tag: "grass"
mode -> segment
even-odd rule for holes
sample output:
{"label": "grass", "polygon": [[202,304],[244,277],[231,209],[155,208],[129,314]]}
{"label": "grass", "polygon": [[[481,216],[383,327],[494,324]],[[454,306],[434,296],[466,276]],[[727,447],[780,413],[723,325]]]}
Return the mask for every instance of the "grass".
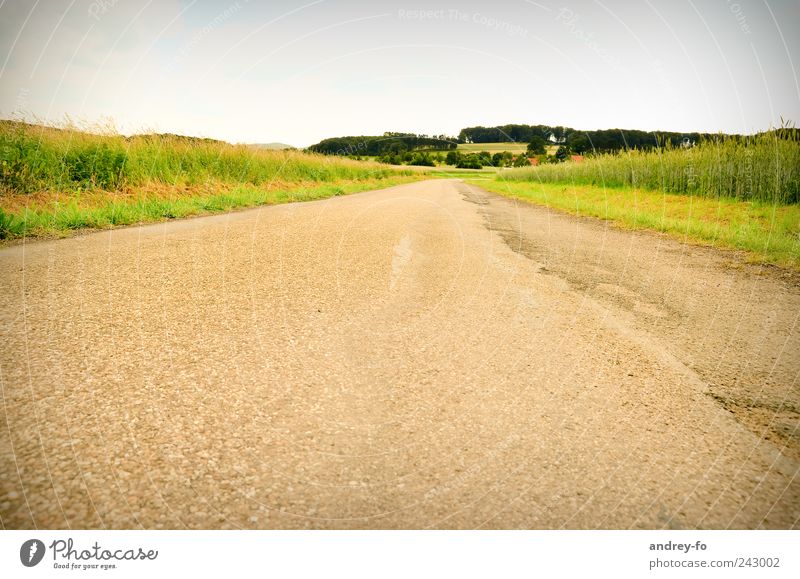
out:
{"label": "grass", "polygon": [[424,173],[384,165],[292,151],[274,151],[216,141],[168,135],[142,135],[131,137],[110,133],[100,134],[81,131],[71,127],[61,129],[0,120],[0,239],[28,236],[57,235],[77,229],[111,227],[222,211],[265,204],[311,200],[398,184],[424,178]]}
{"label": "grass", "polygon": [[[457,150],[467,153],[478,153],[486,151],[492,154],[499,152],[503,152],[508,151],[514,154],[523,154],[527,152],[528,143],[520,142],[498,142],[494,143],[479,143],[457,144]],[[547,153],[551,155],[555,153],[559,145],[546,145]]]}
{"label": "grass", "polygon": [[716,198],[726,197],[782,204],[800,202],[800,144],[797,130],[782,129],[742,139],[729,138],[709,141],[687,149],[666,148],[645,152],[635,150],[622,153],[611,153],[589,157],[580,162],[548,164],[506,172],[503,176],[504,180],[543,183],[568,183],[574,185],[591,185],[609,187],[630,187]]}
{"label": "grass", "polygon": [[486,151],[490,153],[509,151],[516,154],[526,152],[528,143],[500,142],[495,143],[476,143],[458,144],[457,150],[469,153],[478,153],[482,151]]}
{"label": "grass", "polygon": [[681,239],[718,247],[747,251],[751,260],[768,263],[800,270],[800,208],[797,204],[783,205],[755,200],[749,201],[725,197],[715,198],[670,193],[630,187],[604,187],[596,185],[553,183],[537,183],[501,180],[510,172],[504,172],[495,180],[473,182],[478,186],[503,195],[577,215],[606,219],[626,228],[659,231]]}
{"label": "grass", "polygon": [[786,128],[744,138],[713,139],[687,149],[665,148],[648,152],[636,151],[590,156],[580,162],[568,162],[501,171],[494,180],[479,183],[482,187],[501,194],[575,214],[606,219],[628,228],[653,230],[704,244],[747,251],[754,260],[800,269],[800,144],[797,130]]}
{"label": "grass", "polygon": [[267,189],[250,185],[241,185],[227,188],[215,186],[185,194],[145,191],[132,195],[125,193],[112,194],[107,192],[61,196],[52,196],[44,203],[41,198],[24,206],[18,206],[12,211],[0,210],[0,232],[5,238],[62,236],[74,230],[87,229],[100,229],[215,213],[263,205],[316,200],[415,181],[418,177],[401,176],[321,185],[312,183],[296,184],[290,188],[277,188]]}

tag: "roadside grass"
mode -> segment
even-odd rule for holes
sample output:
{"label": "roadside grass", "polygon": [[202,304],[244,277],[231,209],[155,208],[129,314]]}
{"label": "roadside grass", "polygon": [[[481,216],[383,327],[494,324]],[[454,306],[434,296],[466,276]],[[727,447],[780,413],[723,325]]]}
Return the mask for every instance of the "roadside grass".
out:
{"label": "roadside grass", "polygon": [[[109,192],[105,191],[72,195],[59,194],[42,196],[25,205],[20,204],[20,199],[16,197],[13,210],[0,209],[0,239],[12,239],[26,237],[65,237],[76,230],[91,229],[102,229],[210,214],[267,205],[318,200],[416,181],[425,176],[421,174],[322,184],[310,182],[293,184],[289,187],[267,188],[250,185],[227,186],[210,184],[195,190],[169,191]],[[5,200],[0,196],[0,205]]]}
{"label": "roadside grass", "polygon": [[141,135],[127,137],[111,132],[85,132],[72,127],[56,128],[11,121],[0,121],[0,240],[28,236],[50,236],[87,228],[103,228],[218,212],[259,205],[311,200],[389,186],[426,178],[426,173],[381,164],[293,151],[269,150],[211,140],[171,135]]}
{"label": "roadside grass", "polygon": [[746,251],[751,261],[773,264],[800,270],[800,206],[775,204],[756,200],[748,201],[724,197],[712,198],[694,195],[685,195],[628,187],[605,187],[594,185],[520,182],[503,180],[505,173],[492,181],[472,181],[474,185],[502,195],[576,215],[609,220],[622,227],[635,230],[645,229],[661,232],[683,240],[718,247]]}
{"label": "roadside grass", "polygon": [[745,200],[756,200],[768,203],[788,204],[800,202],[800,132],[792,129],[780,129],[744,138],[728,138],[710,139],[690,148],[673,148],[669,146],[650,151],[631,150],[622,152],[591,155],[579,162],[570,161],[505,171],[502,178],[507,181],[524,181],[540,183],[565,183],[573,185],[592,185],[604,187],[630,187],[713,198],[726,197]]}

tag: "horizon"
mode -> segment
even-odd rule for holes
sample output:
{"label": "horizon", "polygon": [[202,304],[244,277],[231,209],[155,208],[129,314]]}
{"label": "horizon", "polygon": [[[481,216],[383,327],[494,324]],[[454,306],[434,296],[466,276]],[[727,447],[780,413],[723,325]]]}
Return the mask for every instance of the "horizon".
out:
{"label": "horizon", "polygon": [[[0,122],[16,122],[53,129],[74,131],[99,135],[109,134],[108,131],[93,131],[92,126],[103,126],[100,122],[86,126],[77,125],[70,119],[61,124],[57,122],[51,123],[36,119],[12,118],[0,118]],[[383,131],[376,135],[357,134],[330,135],[315,142],[300,146],[280,141],[241,142],[229,141],[222,139],[214,139],[232,145],[258,146],[269,145],[285,145],[295,149],[302,150],[328,139],[383,136],[388,133],[396,134],[416,134],[407,131]],[[754,135],[771,131],[783,127],[779,125],[746,133],[703,133],[699,131],[674,131],[667,129],[660,129],[645,131],[651,134],[660,134],[669,133],[688,134],[695,133],[743,136]],[[201,139],[206,138],[215,138],[203,135],[180,133],[145,131],[123,132],[117,131],[115,127],[110,134],[117,134],[127,138],[158,134],[170,134],[175,136]],[[615,127],[595,129],[586,129],[561,125],[547,125],[554,127],[558,126],[579,132],[590,131],[637,131],[642,130],[632,127]],[[457,142],[458,134],[450,135],[435,133],[415,133],[419,136],[428,136],[434,138],[438,135],[453,137],[451,142]],[[539,125],[543,123],[502,123],[488,128],[492,128],[513,125]],[[482,125],[464,125],[462,129],[478,127]],[[528,141],[500,141],[498,142],[523,143]],[[793,123],[786,128],[796,128]]]}
{"label": "horizon", "polygon": [[619,128],[626,130],[751,134],[800,120],[800,86],[792,63],[800,56],[800,37],[778,23],[800,21],[800,6],[790,1],[754,6],[720,2],[676,3],[666,6],[579,2],[565,6],[548,1],[524,1],[489,7],[472,1],[457,8],[382,0],[363,7],[357,2],[314,0],[298,7],[286,1],[265,6],[242,0],[231,2],[172,1],[141,7],[124,3],[81,0],[43,8],[11,2],[0,7],[0,38],[7,55],[0,72],[0,116],[35,117],[52,126],[67,118],[82,119],[84,124],[112,122],[122,135],[150,132],[183,134],[245,144],[280,142],[301,148],[335,136],[379,135],[398,128],[410,133],[455,135],[463,127],[532,124],[572,127],[583,131]]}

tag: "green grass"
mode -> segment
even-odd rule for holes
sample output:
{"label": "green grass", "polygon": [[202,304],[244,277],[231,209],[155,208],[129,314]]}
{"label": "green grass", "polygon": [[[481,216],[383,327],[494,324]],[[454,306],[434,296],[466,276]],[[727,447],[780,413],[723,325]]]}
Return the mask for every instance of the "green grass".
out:
{"label": "green grass", "polygon": [[111,227],[216,212],[257,205],[309,200],[383,187],[424,178],[424,173],[379,164],[292,151],[267,150],[215,141],[167,135],[143,135],[131,137],[83,132],[73,128],[59,129],[0,120],[0,239],[37,235],[53,235],[77,229]]}
{"label": "green grass", "polygon": [[712,198],[701,196],[676,194],[629,187],[609,187],[555,183],[535,183],[524,181],[505,181],[506,171],[491,181],[474,181],[475,185],[506,196],[541,205],[576,215],[606,219],[626,228],[659,231],[681,239],[719,247],[746,251],[752,260],[800,269],[800,206],[775,204],[756,200],[748,201],[726,197]]}
{"label": "green grass", "polygon": [[782,129],[741,139],[715,139],[687,149],[665,148],[648,152],[636,151],[590,156],[583,160],[501,171],[494,181],[477,183],[485,188],[512,197],[576,214],[607,219],[627,228],[655,230],[700,243],[746,251],[755,259],[800,270],[800,154],[797,130]]}
{"label": "green grass", "polygon": [[571,162],[548,164],[505,172],[502,177],[508,181],[548,183],[563,183],[612,187],[630,187],[716,198],[725,197],[782,204],[800,202],[800,145],[796,131],[784,131],[785,138],[778,138],[778,131],[773,131],[744,139],[728,139],[706,142],[698,146],[685,149],[666,148],[647,152],[632,151],[588,157],[581,162]]}
{"label": "green grass", "polygon": [[126,197],[118,198],[112,195],[103,196],[98,203],[96,196],[89,200],[80,195],[67,197],[62,200],[53,200],[47,205],[33,204],[15,213],[8,213],[0,208],[0,236],[9,239],[34,236],[48,237],[61,236],[71,231],[85,229],[102,229],[228,211],[256,206],[316,200],[368,190],[392,186],[417,180],[416,177],[401,176],[355,182],[294,187],[289,189],[266,190],[250,185],[241,185],[224,192],[212,192],[163,198],[144,195],[131,198]]}

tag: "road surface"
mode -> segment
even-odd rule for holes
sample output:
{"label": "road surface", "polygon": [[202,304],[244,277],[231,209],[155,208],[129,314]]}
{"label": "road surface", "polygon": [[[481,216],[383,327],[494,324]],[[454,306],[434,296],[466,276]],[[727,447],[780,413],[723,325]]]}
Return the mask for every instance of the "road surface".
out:
{"label": "road surface", "polygon": [[800,288],[796,277],[776,269],[750,265],[732,253],[686,245],[654,234],[624,232],[599,221],[578,219],[505,199],[456,180],[434,180],[344,197],[11,246],[0,250],[0,382],[3,400],[0,421],[0,519],[4,528],[788,528],[799,526]]}

